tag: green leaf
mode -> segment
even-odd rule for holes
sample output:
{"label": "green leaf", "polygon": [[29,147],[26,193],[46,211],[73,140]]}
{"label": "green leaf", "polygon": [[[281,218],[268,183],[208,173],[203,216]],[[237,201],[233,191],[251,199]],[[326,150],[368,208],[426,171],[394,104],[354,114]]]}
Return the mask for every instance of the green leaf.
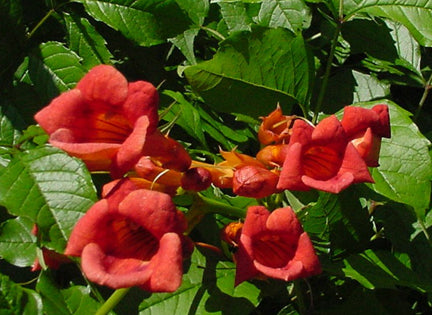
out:
{"label": "green leaf", "polygon": [[191,136],[199,141],[202,145],[207,146],[206,140],[203,132],[203,128],[201,124],[201,119],[199,114],[192,104],[187,101],[181,93],[167,90],[162,93],[167,95],[173,99],[177,102],[166,115],[164,118],[168,121],[174,120],[174,117],[179,116],[175,123],[180,126]]}
{"label": "green leaf", "polygon": [[211,3],[233,3],[237,2],[252,3],[260,3],[264,1],[262,0],[210,0]]}
{"label": "green leaf", "polygon": [[349,42],[351,54],[366,54],[375,58],[384,60],[393,61],[398,57],[394,42],[389,29],[384,21],[380,19],[373,20],[362,18],[356,18],[344,23],[341,30],[344,39]]}
{"label": "green leaf", "polygon": [[192,65],[197,64],[194,49],[194,42],[195,38],[198,34],[199,30],[199,28],[192,28],[194,29],[189,29],[184,32],[181,34],[173,38],[170,38],[169,41],[175,45],[182,53],[186,58],[188,62]]}
{"label": "green leaf", "polygon": [[233,124],[224,121],[221,117],[217,117],[218,119],[207,112],[201,107],[199,107],[198,110],[202,119],[206,122],[204,126],[205,131],[216,140],[219,138],[215,134],[216,132],[221,133],[222,137],[238,142],[244,142],[248,140],[248,137],[242,134],[240,128],[236,129],[231,128]]}
{"label": "green leaf", "polygon": [[411,33],[422,46],[432,46],[432,28],[429,26],[432,25],[432,1],[428,0],[419,0],[415,1],[409,0],[349,0],[344,2],[344,6],[343,7],[346,21],[347,20],[360,13],[366,13],[377,16],[385,17],[403,24]]}
{"label": "green leaf", "polygon": [[336,256],[350,252],[354,252],[366,247],[373,233],[368,214],[367,209],[362,208],[359,200],[360,196],[353,186],[336,195],[328,193],[320,192],[317,202],[299,212],[299,216],[302,222],[304,230],[311,236],[311,238],[321,244],[325,244],[324,252],[328,246],[331,256]]}
{"label": "green leaf", "polygon": [[200,26],[204,23],[204,19],[207,17],[210,5],[208,0],[176,0],[176,2],[183,11],[187,12],[187,13],[190,18],[196,25]]}
{"label": "green leaf", "polygon": [[80,315],[95,314],[101,305],[89,296],[90,292],[90,287],[74,286],[67,289],[61,289],[57,286],[52,278],[50,271],[43,271],[39,277],[36,288],[42,298],[44,311],[44,314],[73,315]]}
{"label": "green leaf", "polygon": [[21,118],[19,113],[18,113],[17,109],[7,103],[9,102],[0,101],[0,146],[7,146],[11,147],[16,144],[21,134],[21,131],[25,125]]}
{"label": "green leaf", "polygon": [[252,22],[246,11],[246,7],[244,3],[240,2],[229,3],[223,2],[218,3],[223,19],[227,26],[228,30],[230,34],[237,31],[251,31],[251,27],[250,25]]}
{"label": "green leaf", "polygon": [[233,3],[237,2],[252,3],[260,3],[264,1],[262,0],[210,0],[211,3]]}
{"label": "green leaf", "polygon": [[14,146],[18,143],[24,123],[15,107],[11,106],[8,101],[2,99],[0,102],[0,170],[8,165],[11,159],[11,154]]}
{"label": "green leaf", "polygon": [[289,113],[293,104],[299,102],[303,109],[308,102],[312,80],[313,65],[310,58],[309,51],[302,37],[294,35],[286,29],[272,29],[254,28],[252,33],[248,32],[236,33],[222,43],[220,48],[213,59],[196,65],[185,68],[184,74],[192,86],[204,99],[210,106],[219,111],[242,113],[252,116],[265,115],[272,111],[279,101],[285,113]]}
{"label": "green leaf", "polygon": [[421,67],[421,53],[420,46],[418,43],[409,32],[407,28],[401,24],[388,20],[385,21],[387,25],[391,30],[391,36],[393,37],[399,58],[406,60],[410,64],[411,64],[413,69],[416,69],[419,73],[421,75],[420,71]]}
{"label": "green leaf", "polygon": [[21,267],[27,267],[32,265],[36,256],[36,237],[30,232],[33,226],[33,222],[23,217],[18,217],[18,218],[5,221],[0,227],[0,257],[12,264]]}
{"label": "green leaf", "polygon": [[385,104],[389,105],[391,130],[392,135],[390,139],[382,139],[382,143],[379,160],[380,166],[372,169],[371,174],[375,181],[375,184],[369,184],[372,189],[378,193],[392,200],[412,206],[420,213],[424,214],[424,210],[428,208],[429,204],[431,191],[432,165],[431,159],[428,148],[431,144],[420,132],[417,127],[410,119],[411,114],[394,103],[386,100],[363,103],[358,103],[353,105],[370,108],[377,104]]}
{"label": "green leaf", "polygon": [[46,146],[15,154],[13,159],[0,175],[0,204],[7,208],[12,215],[27,217],[37,224],[41,232],[44,245],[63,253],[65,244],[72,229],[77,221],[96,199],[96,193],[89,174],[84,164],[80,161],[55,148]]}
{"label": "green leaf", "polygon": [[106,46],[106,41],[89,22],[87,19],[65,13],[64,16],[68,32],[69,42],[69,48],[81,57],[83,66],[88,70],[99,64],[111,64],[112,55]]}
{"label": "green leaf", "polygon": [[385,97],[390,94],[390,84],[379,80],[372,74],[368,75],[348,68],[344,68],[339,70],[329,77],[328,86],[323,103],[327,105],[322,110],[329,115],[341,109],[348,104],[351,104],[355,102],[362,102]]}
{"label": "green leaf", "polygon": [[308,6],[304,2],[303,0],[269,0],[267,1],[263,1],[257,19],[257,23],[263,26],[274,28],[283,27],[281,28],[286,28],[294,32],[298,32],[309,27],[312,19],[312,15]]}
{"label": "green leaf", "polygon": [[75,87],[76,83],[84,76],[85,72],[80,63],[80,58],[72,51],[65,47],[60,42],[48,42],[42,44],[31,53],[28,66],[28,74],[37,91],[45,102],[47,102],[59,94],[59,93]]}
{"label": "green leaf", "polygon": [[432,289],[430,282],[424,280],[411,270],[405,256],[398,258],[388,251],[378,250],[372,250],[368,249],[362,253],[352,255],[340,262],[336,262],[331,264],[326,261],[323,265],[323,269],[332,274],[348,277],[357,281],[366,288],[370,289],[385,288],[394,289],[398,286],[406,286],[424,292]]}
{"label": "green leaf", "polygon": [[116,0],[75,0],[84,4],[87,12],[95,19],[102,22],[119,31],[127,38],[132,40],[142,46],[150,46],[160,44],[166,41],[166,39],[174,37],[182,33],[188,28],[191,21],[174,0],[152,0],[148,1]]}
{"label": "green leaf", "polygon": [[421,73],[411,64],[407,61],[403,59],[396,59],[393,61],[388,61],[377,59],[372,57],[368,57],[361,61],[362,65],[376,73],[378,79],[384,82],[388,82],[392,84],[413,86],[419,88],[424,88],[424,79]]}
{"label": "green leaf", "polygon": [[[409,256],[410,268],[428,282],[432,284],[432,265],[429,263],[432,259],[432,247],[430,242],[425,235],[423,229],[420,225],[417,217],[412,208],[402,204],[398,204],[391,202],[376,208],[373,214],[374,220],[378,225],[383,227],[384,231],[384,235],[387,240],[391,242],[393,252]],[[427,223],[425,224],[428,228]]]}
{"label": "green leaf", "polygon": [[250,283],[245,282],[236,287],[234,285],[235,265],[230,262],[218,262],[210,255],[205,256],[195,249],[191,259],[191,264],[187,272],[184,276],[182,285],[177,291],[171,294],[153,294],[147,299],[142,302],[140,306],[140,315],[151,314],[167,314],[172,313],[174,309],[177,314],[248,314],[252,312],[257,305],[260,291]]}
{"label": "green leaf", "polygon": [[345,104],[350,104],[354,102],[360,102],[369,101],[375,99],[382,98],[390,94],[390,84],[385,83],[380,81],[372,75],[367,75],[357,71],[353,71],[352,73],[354,77],[356,84],[356,88],[355,86],[353,101]]}
{"label": "green leaf", "polygon": [[13,282],[6,276],[0,274],[0,313],[4,314],[37,315],[42,315],[42,302],[40,297],[37,293],[32,290],[23,288]]}

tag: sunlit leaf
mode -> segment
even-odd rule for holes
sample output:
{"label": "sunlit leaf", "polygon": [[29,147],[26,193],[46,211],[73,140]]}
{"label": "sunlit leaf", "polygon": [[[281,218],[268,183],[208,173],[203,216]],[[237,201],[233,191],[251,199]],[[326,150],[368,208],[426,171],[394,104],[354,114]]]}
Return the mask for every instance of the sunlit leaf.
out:
{"label": "sunlit leaf", "polygon": [[0,257],[1,257],[10,263],[20,267],[24,267],[31,266],[36,256],[36,237],[31,234],[31,230],[33,226],[33,222],[23,217],[19,217],[19,218],[6,221],[0,226]]}
{"label": "sunlit leaf", "polygon": [[65,153],[57,149],[49,147],[42,147],[16,154],[13,159],[0,175],[0,204],[7,208],[12,215],[19,216],[24,216],[30,219],[38,225],[47,246],[62,252],[69,235],[77,221],[96,199],[95,189],[91,181],[90,175],[82,162],[70,157]]}
{"label": "sunlit leaf", "polygon": [[222,43],[220,49],[212,60],[200,63],[186,68],[185,73],[186,77],[194,89],[201,94],[207,103],[217,110],[229,112],[244,113],[253,116],[265,115],[274,110],[276,103],[280,103],[285,112],[289,113],[293,104],[298,102],[302,106],[308,103],[313,66],[309,57],[309,51],[304,42],[303,38],[283,29],[266,29],[258,28],[251,32],[237,33]]}
{"label": "sunlit leaf", "polygon": [[45,270],[39,277],[36,289],[42,298],[44,311],[44,314],[73,315],[80,315],[95,314],[101,305],[89,296],[90,292],[89,287],[75,286],[65,289],[61,289],[54,281],[50,272]]}
{"label": "sunlit leaf", "polygon": [[420,63],[421,61],[421,53],[420,46],[413,36],[409,33],[408,29],[401,24],[387,19],[386,23],[388,27],[392,30],[391,34],[393,38],[399,57],[404,59],[412,65],[414,69],[419,71],[421,67]]}
{"label": "sunlit leaf", "polygon": [[12,106],[11,106],[5,102],[0,101],[0,145],[8,146],[12,146],[17,143],[17,141],[21,135],[21,131],[24,126],[24,124],[17,110]]}
{"label": "sunlit leaf", "polygon": [[82,63],[85,68],[89,69],[98,64],[110,64],[113,57],[112,55],[106,46],[106,41],[89,22],[87,19],[78,17],[79,16],[65,14],[64,17],[68,31],[69,41],[69,48],[78,54],[82,59]]}
{"label": "sunlit leaf", "polygon": [[43,315],[42,307],[42,301],[40,296],[34,291],[29,289],[23,288],[13,282],[6,276],[0,274],[0,313],[3,314],[39,315]]}
{"label": "sunlit leaf", "polygon": [[299,214],[305,231],[319,244],[326,244],[322,250],[325,251],[329,248],[331,256],[337,256],[342,254],[346,254],[347,250],[355,251],[366,247],[372,234],[372,227],[369,221],[368,213],[366,209],[362,208],[359,199],[361,195],[352,187],[336,195],[328,193],[320,192],[318,200],[309,207],[305,207]]}
{"label": "sunlit leaf", "polygon": [[312,16],[309,7],[305,4],[303,0],[270,0],[266,1],[263,1],[257,18],[259,24],[265,26],[274,28],[281,27],[286,28],[294,32],[300,31],[309,27],[311,22]]}
{"label": "sunlit leaf", "polygon": [[218,5],[220,6],[221,12],[223,19],[227,26],[230,33],[238,31],[251,31],[251,27],[250,25],[252,22],[246,11],[246,7],[245,4],[239,1],[239,2],[228,3],[226,2],[220,2]]}
{"label": "sunlit leaf", "polygon": [[204,23],[204,19],[207,17],[210,5],[208,0],[176,0],[176,2],[183,10],[187,12],[188,15],[195,24],[200,26]]}
{"label": "sunlit leaf", "polygon": [[417,41],[424,46],[432,46],[432,29],[430,26],[432,23],[432,2],[429,0],[419,0],[415,1],[409,0],[351,0],[347,1],[344,1],[343,9],[347,19],[357,14],[366,13],[377,16],[386,17],[405,25]]}
{"label": "sunlit leaf", "polygon": [[362,253],[352,255],[340,262],[326,265],[324,265],[324,269],[329,272],[341,276],[345,276],[355,280],[368,289],[387,288],[394,289],[398,286],[405,286],[422,291],[422,292],[432,290],[431,284],[420,277],[410,269],[406,261],[399,259],[387,251],[379,250],[367,250]]}
{"label": "sunlit leaf", "polygon": [[166,40],[184,32],[188,27],[191,21],[174,0],[168,0],[162,1],[158,0],[144,1],[103,0],[75,0],[84,4],[87,12],[93,17],[98,20],[121,32],[126,37],[143,46],[150,46],[159,44],[165,42]]}
{"label": "sunlit leaf", "polygon": [[420,212],[424,214],[424,210],[428,208],[430,199],[432,171],[432,164],[428,149],[431,143],[420,133],[417,127],[410,119],[411,114],[391,101],[384,100],[365,103],[357,103],[356,106],[372,107],[377,104],[382,103],[389,105],[390,115],[391,131],[392,135],[390,139],[383,139],[379,159],[380,167],[372,169],[371,174],[375,181],[370,187],[378,193],[398,202],[410,205]]}
{"label": "sunlit leaf", "polygon": [[196,59],[194,51],[194,42],[195,38],[198,34],[199,30],[198,28],[192,28],[194,29],[189,29],[182,33],[183,34],[178,35],[175,37],[168,39],[171,42],[179,49],[186,58],[188,62],[192,65],[197,64]]}
{"label": "sunlit leaf", "polygon": [[390,85],[380,81],[376,78],[370,75],[366,75],[360,72],[353,71],[353,75],[356,82],[356,86],[355,88],[353,102],[357,102],[368,101],[374,99],[382,98],[390,94]]}
{"label": "sunlit leaf", "polygon": [[234,288],[234,283],[235,267],[233,263],[227,262],[221,262],[217,263],[214,256],[205,256],[195,249],[192,257],[190,266],[183,278],[182,286],[173,294],[154,294],[149,298],[143,301],[140,306],[140,314],[167,314],[174,310],[180,314],[248,314],[253,310],[258,303],[259,291],[256,287],[249,283],[245,282]]}
{"label": "sunlit leaf", "polygon": [[76,83],[84,76],[85,71],[80,63],[80,59],[76,53],[65,47],[62,43],[56,42],[48,42],[42,44],[37,48],[33,50],[30,56],[28,67],[28,75],[34,85],[36,90],[44,101],[47,102],[62,92],[75,87]]}

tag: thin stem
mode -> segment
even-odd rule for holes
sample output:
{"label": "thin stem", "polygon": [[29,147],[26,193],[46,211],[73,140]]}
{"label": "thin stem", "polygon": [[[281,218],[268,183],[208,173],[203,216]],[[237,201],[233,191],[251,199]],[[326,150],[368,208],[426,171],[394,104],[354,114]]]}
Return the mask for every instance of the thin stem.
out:
{"label": "thin stem", "polygon": [[322,83],[321,88],[318,95],[314,116],[312,120],[313,123],[316,124],[318,118],[319,112],[321,109],[324,98],[327,88],[328,82],[333,61],[338,41],[338,39],[342,26],[344,19],[343,12],[343,8],[344,0],[339,0],[338,17],[337,25],[334,36],[332,40],[331,47],[328,58]]}
{"label": "thin stem", "polygon": [[384,232],[384,228],[382,228],[370,238],[370,241],[373,241],[379,238],[381,238]]}
{"label": "thin stem", "polygon": [[424,87],[424,91],[422,96],[419,102],[417,109],[413,118],[414,121],[416,122],[421,112],[423,106],[426,100],[430,90],[432,89],[432,72],[429,78]]}
{"label": "thin stem", "polygon": [[298,279],[293,281],[294,283],[294,292],[296,299],[298,307],[298,310],[300,314],[307,314],[306,300],[304,292],[304,286],[301,279]]}
{"label": "thin stem", "polygon": [[432,240],[428,231],[427,230],[426,226],[424,224],[423,220],[419,217],[417,217],[417,220],[422,230],[422,231],[430,245],[432,246]]}
{"label": "thin stem", "polygon": [[327,87],[334,56],[338,41],[339,34],[341,30],[341,25],[340,21],[337,25],[334,36],[332,40],[331,47],[327,61],[327,62],[323,79],[320,90],[318,96],[316,105],[314,115],[312,122],[315,124],[317,121],[319,112],[320,112],[326,91]]}
{"label": "thin stem", "polygon": [[215,30],[212,29],[204,26],[201,26],[200,28],[213,34],[217,37],[222,40],[223,40],[227,39],[220,33]]}
{"label": "thin stem", "polygon": [[29,40],[39,28],[51,15],[51,14],[55,12],[55,10],[54,9],[50,9],[47,13],[38,23],[28,34],[27,37]]}
{"label": "thin stem", "polygon": [[339,0],[339,9],[338,7],[339,13],[339,20],[342,21],[343,19],[343,10],[344,0]]}
{"label": "thin stem", "polygon": [[103,305],[99,308],[95,314],[96,315],[104,315],[109,313],[123,298],[128,292],[131,288],[122,288],[116,290]]}

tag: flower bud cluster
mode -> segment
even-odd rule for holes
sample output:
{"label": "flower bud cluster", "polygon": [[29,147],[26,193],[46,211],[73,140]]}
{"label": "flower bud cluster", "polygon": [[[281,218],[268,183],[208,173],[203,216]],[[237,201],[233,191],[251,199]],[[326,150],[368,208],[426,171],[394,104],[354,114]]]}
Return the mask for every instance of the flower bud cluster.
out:
{"label": "flower bud cluster", "polygon": [[198,164],[208,169],[212,175],[212,180],[215,185],[221,188],[231,188],[235,194],[247,197],[262,198],[286,190],[294,190],[303,191],[315,189],[337,194],[352,184],[366,182],[374,182],[367,167],[377,167],[382,137],[390,137],[390,129],[388,107],[381,104],[369,109],[352,106],[345,106],[343,118],[339,121],[334,114],[325,118],[315,126],[302,118],[294,116],[285,116],[279,106],[267,116],[263,117],[258,133],[258,138],[263,146],[261,150],[253,157],[233,151],[229,152],[220,152],[225,161],[214,165]]}

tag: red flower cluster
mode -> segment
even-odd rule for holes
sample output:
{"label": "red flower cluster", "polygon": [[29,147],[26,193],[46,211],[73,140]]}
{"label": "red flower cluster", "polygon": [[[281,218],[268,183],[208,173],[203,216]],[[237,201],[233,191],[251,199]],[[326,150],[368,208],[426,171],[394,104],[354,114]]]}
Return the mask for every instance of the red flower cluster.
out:
{"label": "red flower cluster", "polygon": [[344,110],[344,115],[341,122],[333,115],[324,119],[314,126],[302,119],[291,116],[283,116],[280,106],[268,116],[264,118],[259,130],[258,136],[262,144],[266,146],[259,151],[255,158],[234,152],[221,152],[226,161],[212,166],[207,166],[213,177],[213,183],[217,186],[223,188],[232,188],[234,193],[242,196],[260,198],[285,190],[305,190],[316,189],[333,193],[337,193],[345,189],[352,184],[373,181],[367,166],[378,167],[379,151],[382,137],[390,137],[390,129],[388,107],[384,105],[377,105],[370,109],[348,106]]}
{"label": "red flower cluster", "polygon": [[[35,119],[50,136],[49,143],[83,160],[91,171],[109,171],[114,180],[103,187],[102,199],[93,205],[79,221],[72,232],[65,251],[65,255],[81,257],[83,272],[91,281],[114,288],[137,286],[152,292],[172,292],[181,285],[183,259],[189,256],[194,248],[191,240],[184,235],[187,223],[182,213],[177,210],[171,198],[179,187],[194,192],[208,188],[212,184],[221,188],[231,188],[235,194],[248,197],[263,198],[286,189],[293,190],[317,189],[337,193],[355,183],[373,181],[367,166],[377,167],[381,137],[390,137],[389,115],[387,105],[378,105],[370,109],[346,106],[341,122],[334,115],[321,120],[316,127],[297,116],[285,116],[279,106],[268,117],[264,117],[257,136],[264,147],[253,157],[233,151],[220,151],[224,161],[214,165],[192,160],[185,149],[175,140],[161,134],[158,128],[158,95],[154,85],[143,81],[128,83],[125,77],[111,66],[100,65],[94,68],[79,82],[76,88],[62,94],[35,115]],[[321,268],[312,244],[290,207],[276,209],[271,213],[262,206],[249,207],[244,224],[239,222],[228,225],[223,232],[223,239],[235,247],[234,259],[237,265],[235,285],[253,278],[271,277],[287,281],[319,274]]]}

